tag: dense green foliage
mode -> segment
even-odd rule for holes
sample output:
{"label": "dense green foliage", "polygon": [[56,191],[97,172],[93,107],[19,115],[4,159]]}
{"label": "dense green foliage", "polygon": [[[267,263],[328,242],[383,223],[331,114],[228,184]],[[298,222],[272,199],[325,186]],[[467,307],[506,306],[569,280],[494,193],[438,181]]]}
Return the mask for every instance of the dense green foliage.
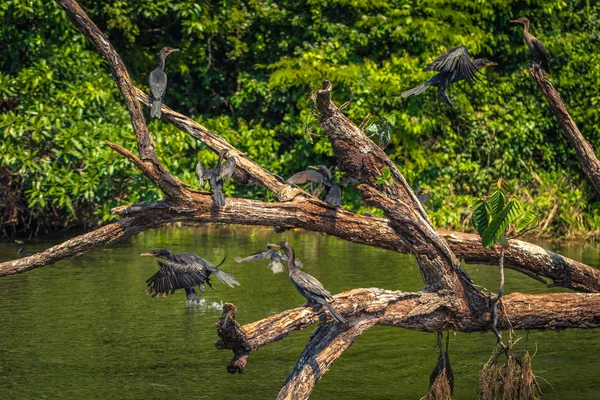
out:
{"label": "dense green foliage", "polygon": [[[306,135],[311,113],[310,92],[328,78],[334,83],[334,97],[340,104],[352,98],[346,114],[358,125],[371,115],[364,129],[380,141],[382,130],[391,134],[387,151],[413,186],[429,188],[433,196],[426,206],[436,227],[467,228],[473,199],[485,192],[489,181],[502,176],[530,189],[521,200],[542,217],[544,230],[555,235],[598,234],[600,201],[584,177],[574,155],[525,67],[528,56],[520,28],[507,23],[510,19],[525,15],[532,20],[534,34],[544,42],[552,57],[552,78],[584,135],[596,148],[600,147],[600,95],[596,87],[600,79],[600,6],[591,1],[533,0],[525,3],[514,0],[467,2],[460,0],[356,1],[352,0],[242,1],[107,0],[102,2],[82,1],[82,5],[117,48],[138,85],[145,87],[161,46],[179,47],[182,51],[168,57],[166,67],[170,85],[164,102],[216,131],[262,165],[285,177],[310,164],[335,164],[329,143],[315,124],[309,141]],[[9,221],[19,228],[38,222],[45,228],[92,224],[110,219],[110,207],[128,202],[158,198],[159,194],[131,165],[104,145],[106,139],[135,148],[129,117],[104,62],[54,2],[38,0],[4,0],[0,7],[0,183],[10,187],[0,193],[0,216],[5,227]],[[465,44],[472,54],[498,62],[501,66],[487,69],[483,82],[457,84],[448,91],[457,109],[442,104],[433,88],[419,97],[401,98],[399,93],[426,80],[432,73],[421,72],[422,67],[447,49]],[[213,163],[217,157],[192,138],[157,120],[148,125],[157,143],[158,155],[173,173],[194,185],[193,167],[198,159]],[[229,186],[225,192],[270,199],[261,189]],[[361,207],[355,190],[345,190],[345,207]]]}

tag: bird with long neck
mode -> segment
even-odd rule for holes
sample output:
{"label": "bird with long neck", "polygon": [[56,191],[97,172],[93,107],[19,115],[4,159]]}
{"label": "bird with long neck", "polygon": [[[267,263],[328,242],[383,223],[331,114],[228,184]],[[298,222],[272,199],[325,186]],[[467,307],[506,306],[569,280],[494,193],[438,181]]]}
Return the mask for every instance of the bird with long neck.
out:
{"label": "bird with long neck", "polygon": [[326,307],[337,322],[342,323],[346,322],[344,318],[336,311],[330,303],[334,299],[331,295],[316,278],[296,268],[295,252],[287,241],[282,241],[275,244],[269,244],[266,246],[273,248],[280,248],[286,254],[288,261],[288,272],[290,280],[299,293],[307,299],[309,305],[321,305]]}
{"label": "bird with long neck", "polygon": [[450,84],[463,80],[476,80],[479,72],[486,67],[499,65],[497,63],[484,59],[476,59],[472,61],[465,46],[460,46],[450,50],[426,66],[422,71],[437,71],[439,73],[420,85],[401,93],[402,98],[412,95],[419,95],[431,86],[438,87],[439,92],[443,101],[450,106],[454,107],[446,91]]}
{"label": "bird with long neck", "polygon": [[511,20],[510,23],[518,24],[523,26],[523,32],[525,41],[529,49],[532,60],[539,64],[545,72],[550,72],[549,57],[546,49],[542,42],[530,33],[530,22],[526,17],[522,17],[515,20]]}
{"label": "bird with long neck", "polygon": [[161,106],[162,100],[166,91],[167,81],[167,76],[164,70],[166,57],[173,52],[179,52],[179,49],[167,47],[163,47],[159,54],[159,64],[156,69],[151,72],[149,81],[151,92],[151,116],[155,118],[161,118]]}

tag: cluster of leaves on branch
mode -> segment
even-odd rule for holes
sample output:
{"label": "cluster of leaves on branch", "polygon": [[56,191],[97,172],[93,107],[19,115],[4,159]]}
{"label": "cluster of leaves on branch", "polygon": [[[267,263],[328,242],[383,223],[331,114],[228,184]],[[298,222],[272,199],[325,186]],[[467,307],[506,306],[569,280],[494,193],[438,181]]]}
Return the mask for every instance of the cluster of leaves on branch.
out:
{"label": "cluster of leaves on branch", "polygon": [[[111,0],[80,2],[93,20],[109,35],[139,87],[147,88],[148,73],[157,66],[157,53],[162,46],[178,47],[183,51],[166,60],[169,85],[164,103],[211,128],[265,167],[285,177],[312,164],[334,165],[329,141],[311,134],[312,143],[304,139],[312,110],[310,104],[311,84],[317,87],[324,78],[334,81],[339,104],[353,97],[345,112],[378,142],[390,135],[386,150],[413,186],[432,190],[427,209],[436,227],[465,228],[469,219],[471,198],[482,194],[493,177],[519,178],[517,185],[532,188],[520,199],[538,214],[551,216],[545,230],[557,235],[600,234],[600,201],[586,182],[575,157],[524,65],[529,57],[520,30],[507,21],[525,15],[533,21],[533,33],[545,43],[552,57],[552,81],[561,93],[581,130],[594,147],[600,148],[600,95],[593,83],[600,81],[600,6],[593,1],[535,0],[527,4],[514,0],[487,2],[397,0],[360,2],[343,0],[264,1]],[[128,115],[103,60],[94,51],[54,2],[35,0],[5,0],[0,5],[0,165],[11,173],[11,202],[0,195],[0,219],[9,204],[16,204],[19,225],[32,220],[47,228],[95,224],[112,218],[109,209],[117,204],[158,198],[159,193],[126,162],[103,144],[105,139],[135,148]],[[460,83],[448,92],[457,108],[453,110],[440,103],[435,90],[404,100],[398,94],[430,77],[421,67],[450,48],[465,44],[473,56],[487,57],[501,65],[486,71],[487,79],[478,84]],[[194,185],[193,168],[199,158],[211,164],[217,157],[197,142],[158,120],[149,125],[163,163],[178,177]],[[262,189],[229,186],[226,193],[262,198],[270,196]],[[351,208],[361,208],[356,191],[345,191],[344,205]]]}
{"label": "cluster of leaves on branch", "polygon": [[535,228],[539,223],[539,217],[531,211],[525,212],[519,200],[515,197],[508,198],[507,193],[511,188],[504,179],[499,179],[490,195],[477,200],[473,207],[472,224],[482,239],[482,243],[483,247],[493,248],[496,243],[507,245],[507,233],[511,227],[515,235],[521,235],[526,231]]}

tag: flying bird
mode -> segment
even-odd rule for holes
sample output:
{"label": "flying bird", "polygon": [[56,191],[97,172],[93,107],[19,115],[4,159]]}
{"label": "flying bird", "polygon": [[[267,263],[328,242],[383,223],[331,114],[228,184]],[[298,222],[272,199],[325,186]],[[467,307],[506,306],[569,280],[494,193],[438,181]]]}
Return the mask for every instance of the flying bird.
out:
{"label": "flying bird", "polygon": [[515,20],[511,20],[510,23],[513,23],[522,25],[524,29],[523,32],[525,41],[529,49],[532,60],[541,65],[542,69],[547,72],[550,72],[549,56],[545,47],[542,42],[535,37],[529,32],[530,26],[530,22],[526,17],[522,17]]}
{"label": "flying bird", "polygon": [[159,53],[160,60],[157,68],[150,73],[149,82],[151,93],[150,99],[151,101],[151,116],[160,120],[161,114],[161,106],[162,100],[166,91],[167,81],[167,76],[164,70],[166,57],[173,52],[179,52],[179,49],[167,47],[163,47]]}
{"label": "flying bird", "polygon": [[349,177],[342,179],[339,183],[335,183],[330,169],[323,165],[316,166],[309,166],[307,170],[299,172],[288,178],[287,183],[301,185],[310,181],[324,185],[328,190],[325,201],[329,204],[338,208],[341,204],[341,198],[342,194],[341,190],[341,186],[348,185],[353,185],[358,183],[358,181]]}
{"label": "flying bird", "polygon": [[307,299],[309,305],[321,305],[326,307],[337,322],[342,323],[346,322],[344,318],[336,311],[330,303],[333,299],[330,292],[326,290],[318,280],[312,276],[296,268],[295,259],[295,253],[293,249],[287,241],[282,241],[275,244],[268,244],[269,247],[282,249],[287,256],[288,260],[288,271],[290,280],[299,293]]}
{"label": "flying bird", "polygon": [[166,249],[157,249],[147,253],[140,254],[140,256],[150,256],[158,258],[160,269],[151,277],[146,281],[148,288],[146,293],[156,296],[172,294],[179,289],[185,289],[188,301],[195,302],[199,302],[194,287],[198,285],[201,293],[204,293],[204,282],[212,288],[210,281],[210,275],[214,274],[221,282],[233,287],[240,284],[236,278],[231,274],[225,272],[218,268],[225,261],[225,257],[221,263],[216,266],[203,258],[190,253],[183,252],[175,255]]}
{"label": "flying bird", "polygon": [[228,153],[228,149],[224,149],[219,152],[219,157],[217,162],[217,166],[213,169],[205,169],[201,161],[197,163],[196,170],[196,176],[199,181],[201,189],[207,182],[213,191],[213,203],[218,207],[223,207],[225,204],[225,199],[223,193],[223,179],[228,184],[235,170],[237,159],[233,156],[223,163],[222,162],[224,156]]}
{"label": "flying bird", "polygon": [[[235,258],[235,262],[239,263],[250,262],[258,261],[266,259],[270,259],[269,267],[273,273],[281,273],[284,269],[282,261],[288,261],[288,258],[286,254],[282,254],[277,248],[267,245],[267,250],[260,252],[255,253],[249,256],[244,258],[238,257]],[[303,263],[299,260],[295,259],[295,267],[303,268]]]}
{"label": "flying bird", "polygon": [[450,106],[454,107],[446,92],[449,85],[462,80],[478,80],[477,74],[480,73],[480,70],[489,66],[499,65],[486,59],[476,59],[472,61],[465,46],[460,46],[450,50],[426,66],[422,71],[437,71],[438,73],[423,84],[401,93],[401,97],[407,97],[411,95],[419,95],[431,86],[437,87],[443,101]]}

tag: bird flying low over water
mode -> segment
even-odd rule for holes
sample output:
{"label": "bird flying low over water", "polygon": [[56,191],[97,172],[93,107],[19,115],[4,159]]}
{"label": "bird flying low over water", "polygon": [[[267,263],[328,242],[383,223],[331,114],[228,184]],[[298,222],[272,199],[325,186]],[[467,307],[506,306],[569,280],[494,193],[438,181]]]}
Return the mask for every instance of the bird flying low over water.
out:
{"label": "bird flying low over water", "polygon": [[529,32],[530,26],[530,21],[526,18],[522,17],[515,20],[511,20],[510,23],[513,23],[522,25],[524,29],[523,32],[525,41],[529,49],[532,60],[539,64],[545,72],[550,72],[549,57],[546,49],[542,42],[535,37]]}
{"label": "bird flying low over water", "polygon": [[333,299],[331,295],[316,278],[296,268],[295,257],[295,253],[293,249],[287,241],[282,241],[275,244],[269,244],[266,246],[273,248],[281,248],[288,258],[288,271],[290,280],[298,292],[308,300],[308,305],[318,305],[325,306],[329,311],[334,319],[340,323],[346,323],[345,319],[336,311],[330,303]]}
{"label": "bird flying low over water", "polygon": [[175,255],[166,249],[157,249],[147,253],[140,254],[140,256],[151,256],[161,259],[158,261],[160,269],[151,277],[146,281],[148,286],[147,293],[152,294],[153,297],[163,295],[173,294],[177,289],[185,289],[188,301],[195,302],[199,302],[194,287],[198,285],[201,293],[204,293],[204,282],[212,288],[210,281],[210,275],[214,274],[221,282],[233,287],[240,284],[234,276],[217,268],[224,263],[225,258],[216,266],[203,258],[190,253],[183,252]]}
{"label": "bird flying low over water", "polygon": [[[286,254],[282,254],[278,249],[267,245],[267,250],[260,252],[255,253],[249,256],[244,258],[238,257],[235,258],[235,262],[239,263],[248,262],[258,261],[266,259],[270,259],[271,260],[268,266],[273,273],[281,273],[284,269],[282,261],[288,261],[288,258]],[[295,266],[303,269],[303,263],[299,260],[295,258]]]}
{"label": "bird flying low over water", "polygon": [[225,204],[225,199],[223,193],[223,179],[228,184],[235,170],[237,159],[233,156],[223,163],[222,162],[224,156],[228,153],[228,149],[224,149],[219,152],[219,157],[217,162],[217,166],[213,169],[205,169],[201,161],[197,163],[196,170],[196,176],[199,181],[201,188],[204,187],[207,181],[213,192],[213,203],[218,207],[223,207]]}
{"label": "bird flying low over water", "polygon": [[454,107],[447,94],[446,90],[450,84],[463,80],[478,80],[477,74],[482,68],[499,65],[486,59],[476,59],[472,61],[465,46],[460,46],[450,50],[426,66],[422,71],[437,71],[439,73],[421,85],[401,93],[402,98],[412,95],[419,95],[425,91],[430,86],[438,87],[439,92],[443,101],[452,107]]}
{"label": "bird flying low over water", "polygon": [[331,171],[325,165],[320,165],[316,166],[309,166],[307,170],[299,172],[288,178],[287,183],[290,183],[300,185],[304,184],[310,181],[324,185],[329,190],[324,201],[329,204],[338,208],[341,204],[341,198],[342,194],[341,190],[341,186],[348,185],[353,185],[358,183],[358,181],[349,177],[344,178],[338,183],[334,183]]}
{"label": "bird flying low over water", "polygon": [[166,91],[167,81],[167,76],[164,70],[166,57],[173,52],[179,52],[179,49],[167,47],[163,47],[159,54],[160,59],[158,67],[150,73],[149,82],[151,93],[150,99],[151,101],[151,116],[160,120],[161,114],[161,106],[162,100]]}

